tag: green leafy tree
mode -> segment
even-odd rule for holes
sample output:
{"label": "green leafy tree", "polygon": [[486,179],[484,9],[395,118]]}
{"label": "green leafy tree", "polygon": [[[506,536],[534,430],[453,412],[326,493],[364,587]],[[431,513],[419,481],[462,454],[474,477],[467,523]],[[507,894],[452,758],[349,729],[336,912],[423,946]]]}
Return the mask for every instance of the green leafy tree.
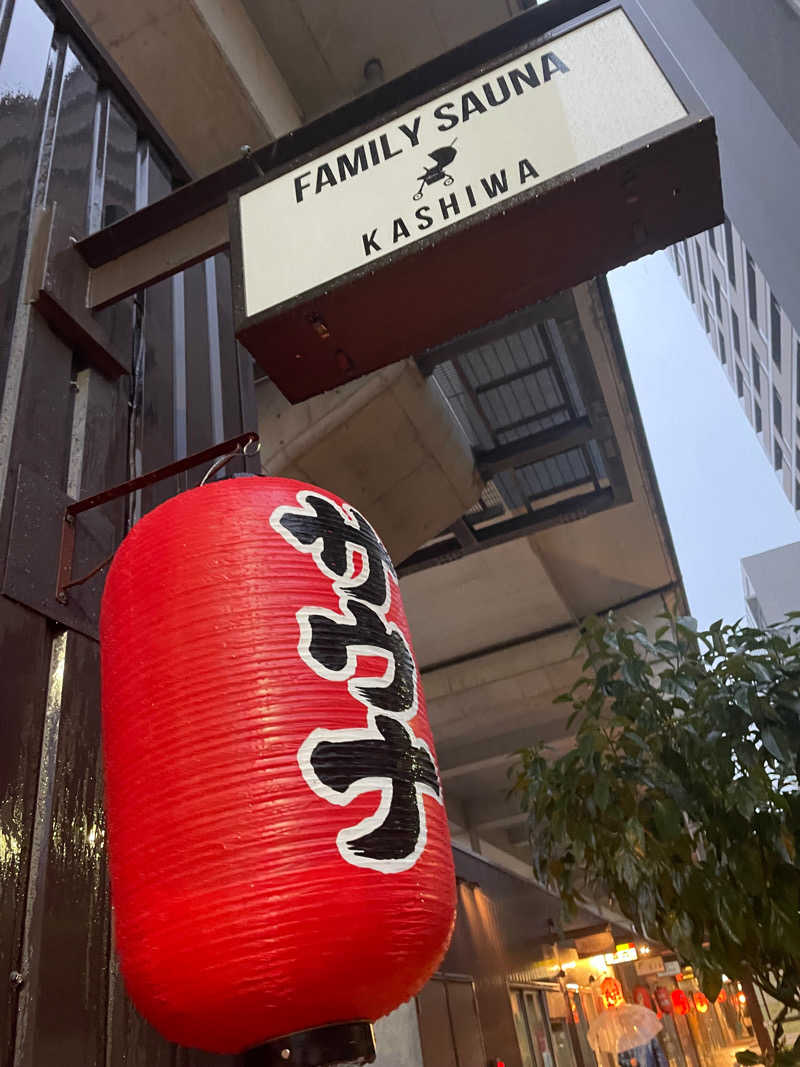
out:
{"label": "green leafy tree", "polygon": [[[800,794],[797,777],[800,746],[800,612],[779,629],[761,630],[719,622],[699,633],[694,620],[667,615],[652,641],[641,624],[588,619],[578,646],[585,654],[582,678],[557,700],[573,705],[570,725],[577,724],[575,748],[556,760],[549,759],[542,746],[524,750],[514,774],[514,789],[528,814],[534,873],[559,893],[568,913],[585,897],[611,901],[644,937],[663,942],[694,967],[706,995],[715,1000],[724,975],[756,984],[782,1004],[768,1058],[779,1064],[800,1061],[800,1044],[788,1049],[782,1028],[788,1012],[800,1010]],[[741,1062],[758,1062],[751,1052]]]}

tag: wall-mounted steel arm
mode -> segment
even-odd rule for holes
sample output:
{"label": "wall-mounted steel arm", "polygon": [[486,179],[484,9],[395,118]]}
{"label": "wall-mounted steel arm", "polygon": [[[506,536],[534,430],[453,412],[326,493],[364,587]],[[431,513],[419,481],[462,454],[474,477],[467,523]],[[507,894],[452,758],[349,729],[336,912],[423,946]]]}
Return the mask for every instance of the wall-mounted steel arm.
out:
{"label": "wall-mounted steel arm", "polygon": [[90,496],[69,504],[64,512],[58,572],[58,585],[56,597],[61,604],[66,602],[68,589],[87,580],[113,558],[113,554],[89,574],[78,580],[72,580],[72,570],[75,542],[75,516],[196,467],[224,455],[244,454],[249,447],[259,443],[259,435],[252,431],[238,436]]}

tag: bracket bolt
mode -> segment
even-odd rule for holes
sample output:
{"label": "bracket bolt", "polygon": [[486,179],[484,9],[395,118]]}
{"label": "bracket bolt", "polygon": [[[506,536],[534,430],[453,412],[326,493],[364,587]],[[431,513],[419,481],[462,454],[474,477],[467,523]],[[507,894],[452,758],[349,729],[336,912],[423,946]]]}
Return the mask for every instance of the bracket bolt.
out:
{"label": "bracket bolt", "polygon": [[56,596],[56,600],[62,605],[66,605],[68,601],[67,593],[63,591],[59,591]]}
{"label": "bracket bolt", "polygon": [[10,973],[9,979],[12,986],[17,989],[21,988],[24,984],[25,980],[24,975],[20,972],[15,970]]}

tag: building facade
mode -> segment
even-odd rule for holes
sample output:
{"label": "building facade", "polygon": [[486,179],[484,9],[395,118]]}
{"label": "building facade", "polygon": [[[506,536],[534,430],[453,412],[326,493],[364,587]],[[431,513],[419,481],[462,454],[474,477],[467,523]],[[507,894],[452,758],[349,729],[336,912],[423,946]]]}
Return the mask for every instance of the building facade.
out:
{"label": "building facade", "polygon": [[800,125],[797,118],[798,73],[795,59],[800,42],[800,12],[792,0],[767,0],[757,5],[733,4],[720,0],[643,0],[643,7],[713,113],[717,123],[727,221],[725,226],[682,243],[671,250],[672,263],[781,485],[796,511],[800,509],[800,350],[798,343],[800,324],[800,214],[797,210],[796,176],[800,167]]}
{"label": "building facade", "polygon": [[775,473],[775,477],[796,511],[800,512],[800,337],[735,227],[727,218],[724,225],[673,246],[669,251],[670,260],[704,330]]}
{"label": "building facade", "polygon": [[788,613],[800,610],[800,541],[741,559],[741,566],[748,620],[751,625],[762,628],[782,622]]}

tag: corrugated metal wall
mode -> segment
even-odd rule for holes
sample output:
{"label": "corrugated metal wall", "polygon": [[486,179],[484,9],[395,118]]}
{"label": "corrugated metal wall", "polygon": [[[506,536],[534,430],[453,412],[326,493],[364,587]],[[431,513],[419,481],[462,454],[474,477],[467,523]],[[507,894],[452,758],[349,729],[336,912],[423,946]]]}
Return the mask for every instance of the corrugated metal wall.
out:
{"label": "corrugated metal wall", "polygon": [[[91,62],[54,23],[54,12],[32,0],[0,0],[0,566],[5,566],[17,469],[21,464],[74,497],[83,496],[255,426],[250,360],[236,345],[233,334],[228,261],[222,254],[102,313],[118,340],[132,352],[134,372],[112,383],[82,362],[22,299],[32,210],[55,201],[77,238],[169,192],[169,169],[109,88],[100,83]],[[177,1049],[156,1036],[131,1008],[113,964],[99,745],[99,668],[97,644],[0,595],[0,1064],[16,1067],[174,1067],[233,1061]],[[177,491],[175,480],[106,507],[119,541],[133,519]],[[204,472],[198,468],[184,484],[195,484]]]}

